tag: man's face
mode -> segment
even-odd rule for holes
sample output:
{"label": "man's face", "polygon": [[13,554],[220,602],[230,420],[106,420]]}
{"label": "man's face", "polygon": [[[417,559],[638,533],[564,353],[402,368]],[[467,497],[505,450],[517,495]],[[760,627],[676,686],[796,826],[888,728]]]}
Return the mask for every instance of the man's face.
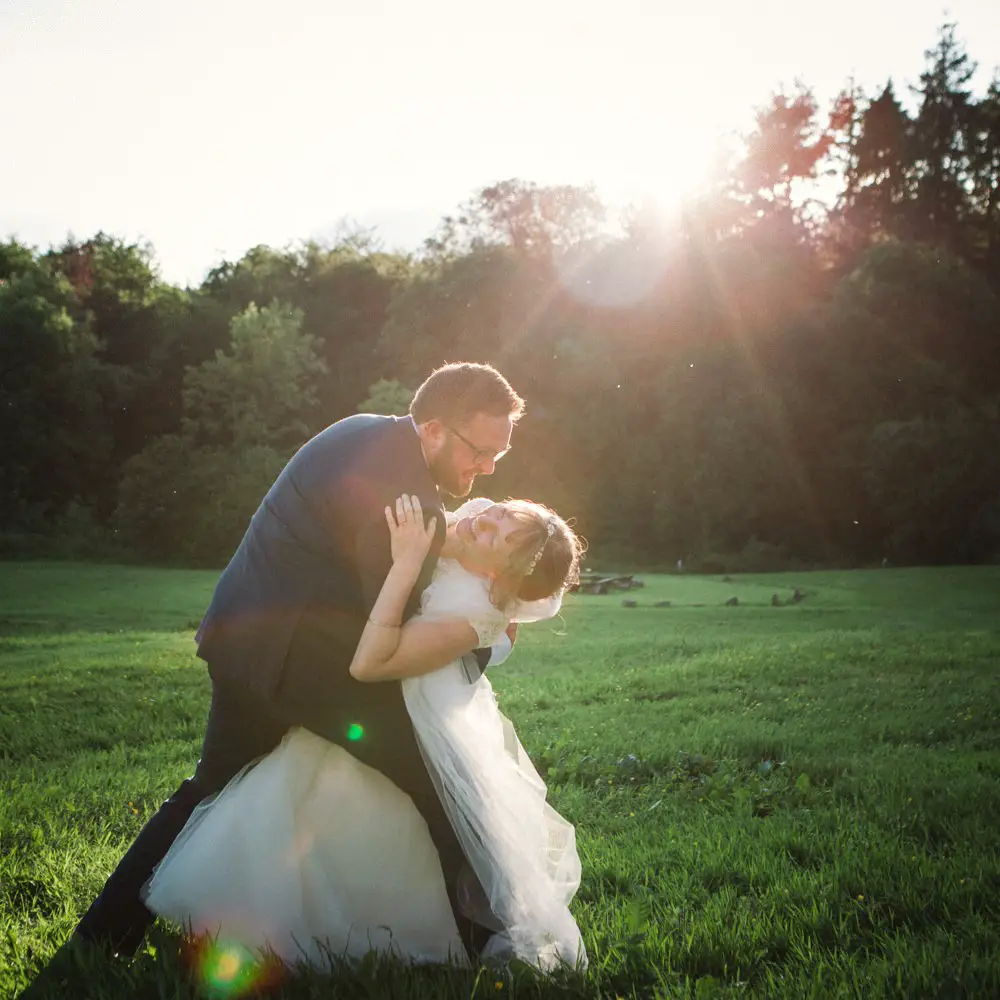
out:
{"label": "man's face", "polygon": [[431,421],[437,446],[428,460],[430,471],[437,485],[452,496],[461,497],[469,494],[476,476],[493,474],[497,460],[509,449],[513,423],[509,416],[500,417],[479,413],[462,424],[450,427],[438,421]]}

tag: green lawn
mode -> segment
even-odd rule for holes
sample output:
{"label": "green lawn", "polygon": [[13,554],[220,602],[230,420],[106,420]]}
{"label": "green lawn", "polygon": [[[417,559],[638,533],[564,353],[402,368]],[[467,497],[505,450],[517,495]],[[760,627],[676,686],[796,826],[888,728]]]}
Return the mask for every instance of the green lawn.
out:
{"label": "green lawn", "polygon": [[[576,823],[585,876],[575,906],[592,961],[588,976],[552,986],[521,972],[456,974],[373,964],[329,978],[304,974],[285,980],[284,997],[426,996],[737,997],[1000,997],[1000,568],[970,568],[828,572],[734,578],[648,576],[634,608],[622,607],[622,595],[571,597],[560,621],[523,628],[513,660],[491,674],[503,707],[547,777],[554,806]],[[62,942],[140,826],[196,761],[208,698],[208,677],[193,653],[192,634],[210,595],[215,573],[44,563],[7,563],[0,573],[0,997],[17,995]],[[189,997],[204,989],[182,958],[182,943],[168,927],[154,930],[151,947],[130,965],[99,966],[57,988],[59,997]],[[772,593],[787,601],[796,586],[807,595],[799,604],[771,607]]]}

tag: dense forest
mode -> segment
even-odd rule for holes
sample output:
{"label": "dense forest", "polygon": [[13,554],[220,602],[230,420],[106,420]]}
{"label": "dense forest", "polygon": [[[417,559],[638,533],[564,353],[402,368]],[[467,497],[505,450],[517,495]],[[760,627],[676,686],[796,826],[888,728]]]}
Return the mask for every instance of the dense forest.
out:
{"label": "dense forest", "polygon": [[196,289],[161,281],[153,248],[101,233],[42,250],[11,239],[0,245],[0,520],[0,554],[102,555],[206,566],[224,565],[273,477],[300,443],[322,426],[358,410],[402,412],[413,389],[432,368],[446,360],[489,361],[505,373],[529,405],[512,450],[481,491],[540,499],[573,518],[591,543],[591,563],[732,570],[993,560],[1000,555],[1000,73],[983,94],[970,87],[975,66],[952,24],[944,26],[911,88],[890,81],[871,94],[849,84],[828,108],[803,84],[770,97],[726,164],[670,224],[638,205],[615,219],[593,189],[508,180],[485,187],[443,221],[417,254],[385,253],[374,233],[349,229],[334,243],[252,248],[240,260],[220,262]]}

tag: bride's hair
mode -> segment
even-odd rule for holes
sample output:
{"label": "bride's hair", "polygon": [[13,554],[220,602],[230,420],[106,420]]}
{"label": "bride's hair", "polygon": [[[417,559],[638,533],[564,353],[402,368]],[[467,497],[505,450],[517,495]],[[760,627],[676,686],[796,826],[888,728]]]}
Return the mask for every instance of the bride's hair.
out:
{"label": "bride's hair", "polygon": [[508,499],[502,504],[521,525],[509,538],[513,544],[510,557],[510,570],[495,577],[489,596],[496,607],[503,609],[514,600],[535,601],[561,593],[578,581],[580,559],[586,549],[586,544],[563,518],[543,505],[528,500]]}

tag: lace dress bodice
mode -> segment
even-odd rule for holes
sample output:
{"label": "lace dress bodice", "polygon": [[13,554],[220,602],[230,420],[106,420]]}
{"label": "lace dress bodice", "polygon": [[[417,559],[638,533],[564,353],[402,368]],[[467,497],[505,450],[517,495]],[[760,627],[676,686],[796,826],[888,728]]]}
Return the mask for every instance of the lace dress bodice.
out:
{"label": "lace dress bodice", "polygon": [[442,558],[438,562],[431,581],[423,593],[416,618],[424,621],[466,619],[477,632],[480,647],[490,647],[509,624],[510,618],[492,604],[490,598],[490,584],[487,578],[471,573],[455,560]]}

